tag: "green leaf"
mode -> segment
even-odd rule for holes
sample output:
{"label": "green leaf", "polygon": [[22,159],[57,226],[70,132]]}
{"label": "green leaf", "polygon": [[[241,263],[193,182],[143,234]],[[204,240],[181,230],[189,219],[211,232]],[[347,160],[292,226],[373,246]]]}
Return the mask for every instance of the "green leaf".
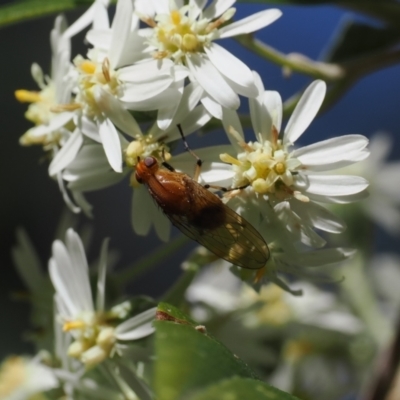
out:
{"label": "green leaf", "polygon": [[93,3],[93,0],[22,0],[6,5],[0,6],[0,26],[4,26],[10,24],[24,21],[64,11],[73,9],[83,5],[89,5]]}
{"label": "green leaf", "polygon": [[346,61],[380,50],[390,47],[400,40],[400,34],[399,30],[390,27],[380,28],[353,21],[348,21],[343,25],[341,30],[332,46],[326,58],[326,61],[333,62],[339,62]]}
{"label": "green leaf", "polygon": [[245,399],[258,400],[297,400],[299,399],[287,393],[268,385],[264,382],[252,379],[239,377],[232,377],[234,378],[224,380],[210,386],[203,391],[189,398],[188,400],[241,400]]}
{"label": "green leaf", "polygon": [[222,379],[238,376],[247,378],[258,379],[252,370],[241,360],[234,355],[222,344],[216,340],[201,327],[195,325],[191,319],[173,307],[164,303],[159,309],[168,316],[176,320],[157,320],[154,324],[156,330],[155,337],[155,344],[156,358],[154,380],[154,387],[158,400],[178,400],[194,394],[199,390]]}

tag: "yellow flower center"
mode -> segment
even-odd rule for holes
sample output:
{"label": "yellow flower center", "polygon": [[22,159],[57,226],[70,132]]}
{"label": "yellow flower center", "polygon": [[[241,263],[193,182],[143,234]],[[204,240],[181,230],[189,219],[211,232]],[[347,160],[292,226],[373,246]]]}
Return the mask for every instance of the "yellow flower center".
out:
{"label": "yellow flower center", "polygon": [[92,366],[102,361],[109,356],[115,342],[114,328],[108,322],[116,316],[102,313],[88,313],[82,315],[81,318],[71,321],[64,321],[63,328],[64,331],[72,331],[76,339],[70,345],[68,349],[68,354],[70,357],[77,358],[87,366]]}
{"label": "yellow flower center", "polygon": [[79,91],[75,100],[82,108],[85,114],[92,118],[102,115],[102,112],[98,106],[94,94],[95,88],[99,86],[116,97],[121,96],[121,88],[117,72],[111,69],[108,58],[104,59],[101,63],[86,59],[84,59],[80,56],[75,58],[74,63],[79,76]]}
{"label": "yellow flower center", "polygon": [[301,164],[297,159],[291,158],[286,148],[279,139],[277,135],[273,135],[273,141],[266,141],[262,143],[254,142],[244,143],[235,131],[228,132],[238,139],[239,145],[243,148],[243,152],[238,154],[237,159],[227,154],[221,154],[220,159],[224,162],[231,164],[233,169],[236,173],[232,186],[239,187],[247,185],[251,185],[255,192],[262,194],[282,192],[285,198],[294,192],[289,188],[293,185],[293,177],[292,175]]}
{"label": "yellow flower center", "polygon": [[204,52],[204,47],[210,44],[212,40],[218,38],[218,28],[225,22],[232,18],[236,10],[231,8],[216,20],[212,20],[205,18],[199,19],[199,17],[194,18],[190,15],[200,15],[196,12],[192,12],[190,6],[185,6],[180,9],[171,10],[169,14],[161,14],[156,16],[155,20],[143,19],[145,23],[154,28],[154,36],[148,40],[157,50],[153,56],[157,59],[170,57],[176,61],[182,61],[187,54],[200,52]]}

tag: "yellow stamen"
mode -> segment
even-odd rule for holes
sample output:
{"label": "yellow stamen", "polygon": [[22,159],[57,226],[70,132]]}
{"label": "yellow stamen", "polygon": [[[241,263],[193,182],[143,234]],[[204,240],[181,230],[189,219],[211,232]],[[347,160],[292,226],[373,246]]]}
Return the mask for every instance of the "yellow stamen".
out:
{"label": "yellow stamen", "polygon": [[226,153],[222,153],[224,154],[220,154],[220,160],[223,162],[234,165],[241,166],[241,165],[240,161],[239,161],[233,157]]}
{"label": "yellow stamen", "polygon": [[270,187],[264,179],[260,178],[257,178],[252,184],[253,189],[258,193],[267,193]]}
{"label": "yellow stamen", "polygon": [[186,51],[193,51],[197,49],[198,43],[197,37],[193,34],[185,34],[183,37],[183,39],[182,44]]}
{"label": "yellow stamen", "polygon": [[157,60],[158,60],[168,57],[168,52],[166,51],[158,51],[153,54],[153,58]]}
{"label": "yellow stamen", "polygon": [[170,15],[171,15],[171,19],[174,25],[179,25],[181,21],[181,15],[178,10],[173,10]]}
{"label": "yellow stamen", "polygon": [[102,65],[102,70],[104,77],[107,82],[109,82],[111,81],[110,72],[110,63],[108,58],[105,58]]}
{"label": "yellow stamen", "polygon": [[22,103],[26,103],[24,102],[30,103],[39,102],[41,99],[40,92],[24,90],[22,89],[20,90],[16,90],[15,92],[15,96],[18,101]]}
{"label": "yellow stamen", "polygon": [[80,329],[84,327],[85,325],[86,324],[82,321],[79,320],[75,321],[71,321],[65,322],[63,326],[63,330],[64,332],[76,329]]}
{"label": "yellow stamen", "polygon": [[76,103],[73,103],[69,104],[61,104],[54,106],[50,108],[50,111],[54,113],[59,113],[67,111],[73,111],[81,108],[81,105]]}
{"label": "yellow stamen", "polygon": [[96,64],[90,61],[86,60],[84,60],[79,66],[82,71],[88,74],[92,74],[95,72],[96,68]]}
{"label": "yellow stamen", "polygon": [[278,162],[274,167],[275,172],[280,175],[284,174],[286,171],[286,167],[284,163],[280,162]]}

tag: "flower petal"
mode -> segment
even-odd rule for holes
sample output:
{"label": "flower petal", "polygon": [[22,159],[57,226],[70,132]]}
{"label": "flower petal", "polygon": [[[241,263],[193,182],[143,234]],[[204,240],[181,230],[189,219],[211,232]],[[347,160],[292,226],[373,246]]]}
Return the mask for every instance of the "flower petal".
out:
{"label": "flower petal", "polygon": [[155,319],[156,313],[156,308],[154,307],[131,318],[118,325],[115,330],[115,335],[118,340],[137,340],[147,336],[154,332],[154,328],[152,327],[152,323]]}
{"label": "flower petal", "polygon": [[196,55],[198,54],[194,54],[186,58],[190,70],[196,80],[210,96],[220,104],[225,107],[233,109],[237,109],[240,104],[239,97],[233,90],[207,57]]}
{"label": "flower petal", "polygon": [[288,143],[292,144],[303,134],[316,115],[321,106],[325,96],[326,90],[326,85],[324,81],[320,80],[316,80],[310,84],[301,97],[287,124],[283,140],[286,145]]}
{"label": "flower petal", "polygon": [[[95,92],[95,99],[98,106],[105,115],[120,129],[125,133],[135,138],[142,135],[141,130],[138,124],[135,119],[121,104],[113,95],[104,90],[98,88]],[[99,133],[103,143],[103,139],[99,129]],[[118,137],[118,143],[121,148],[120,143]],[[115,127],[112,127],[115,132],[116,133]],[[117,143],[115,136],[115,143]],[[113,125],[110,122],[109,125]]]}
{"label": "flower petal", "polygon": [[111,27],[112,33],[111,41],[109,49],[109,57],[111,68],[116,69],[122,66],[121,62],[127,49],[125,48],[125,44],[127,43],[130,36],[133,13],[133,5],[131,0],[119,0],[116,5],[116,9],[112,25]]}
{"label": "flower petal", "polygon": [[107,118],[99,124],[99,132],[102,142],[105,153],[109,162],[111,166],[115,172],[122,172],[122,153],[119,135],[116,129],[111,121]]}
{"label": "flower petal", "polygon": [[205,47],[205,51],[213,65],[219,70],[219,72],[239,86],[240,86],[240,94],[247,97],[255,97],[258,93],[251,70],[238,58],[221,46],[215,43],[211,43],[210,47]]}
{"label": "flower petal", "polygon": [[[151,215],[148,208],[154,202],[145,186],[143,185],[134,189],[132,198],[131,217],[132,226],[135,233],[139,235],[144,236],[148,234],[151,228],[152,222]],[[142,210],[146,210],[145,212]]]}
{"label": "flower petal", "polygon": [[316,228],[327,232],[336,233],[342,233],[346,229],[346,225],[344,221],[333,213],[324,207],[314,202],[303,203],[295,199],[289,199],[290,207],[300,218],[303,222],[308,224]]}
{"label": "flower petal", "polygon": [[57,153],[53,159],[49,166],[49,176],[55,176],[59,172],[66,168],[75,158],[83,142],[83,138],[81,132],[75,130],[66,142],[62,147]]}
{"label": "flower petal", "polygon": [[369,141],[365,136],[359,135],[347,135],[345,136],[337,137],[316,143],[297,149],[292,153],[292,157],[299,159],[302,164],[302,168],[307,169],[311,169],[315,171],[324,171],[343,167],[365,159],[369,153],[365,149]]}
{"label": "flower petal", "polygon": [[306,175],[300,174],[294,177],[294,186],[302,192],[325,196],[344,196],[358,193],[366,189],[369,184],[367,180],[361,177],[356,176],[336,175]]}
{"label": "flower petal", "polygon": [[213,0],[208,7],[204,10],[203,15],[204,18],[211,19],[217,18],[230,8],[236,1],[237,0]]}
{"label": "flower petal", "polygon": [[275,9],[267,9],[269,10],[264,10],[249,16],[241,20],[232,23],[220,29],[219,28],[220,38],[225,38],[243,34],[247,34],[261,29],[272,23],[279,18],[282,14],[281,10]]}

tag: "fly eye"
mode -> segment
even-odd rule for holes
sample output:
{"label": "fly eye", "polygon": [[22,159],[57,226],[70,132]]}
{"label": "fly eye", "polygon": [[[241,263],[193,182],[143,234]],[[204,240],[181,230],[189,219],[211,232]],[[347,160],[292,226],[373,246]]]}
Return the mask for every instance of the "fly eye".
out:
{"label": "fly eye", "polygon": [[157,164],[157,160],[153,157],[147,157],[144,159],[144,163],[148,169],[149,168],[150,168],[156,164]]}

